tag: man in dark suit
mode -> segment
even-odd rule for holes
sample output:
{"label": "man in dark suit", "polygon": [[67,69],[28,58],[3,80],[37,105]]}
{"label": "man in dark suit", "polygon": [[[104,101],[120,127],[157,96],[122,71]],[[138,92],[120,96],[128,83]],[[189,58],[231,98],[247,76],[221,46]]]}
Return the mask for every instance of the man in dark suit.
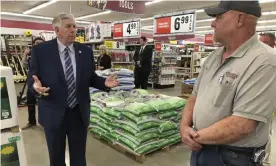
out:
{"label": "man in dark suit", "polygon": [[85,156],[86,148],[86,142],[90,113],[90,100],[89,87],[95,87],[95,88],[108,91],[109,89],[118,85],[118,82],[113,77],[103,78],[96,75],[93,54],[92,50],[88,47],[82,44],[75,42],[76,32],[76,26],[74,16],[64,13],[62,13],[53,19],[53,26],[58,38],[46,42],[34,47],[32,53],[30,72],[33,78],[28,83],[34,93],[41,96],[38,102],[39,116],[39,122],[44,128],[49,154],[51,166],[65,166],[65,158],[66,136],[68,137],[69,150],[70,154],[70,166],[86,166],[86,160]]}
{"label": "man in dark suit", "polygon": [[151,71],[152,65],[152,57],[153,51],[150,47],[145,44],[147,44],[147,40],[146,37],[141,37],[140,40],[141,48],[136,50],[134,56],[135,68],[134,72],[135,78],[135,88],[147,89],[147,84],[149,75]]}

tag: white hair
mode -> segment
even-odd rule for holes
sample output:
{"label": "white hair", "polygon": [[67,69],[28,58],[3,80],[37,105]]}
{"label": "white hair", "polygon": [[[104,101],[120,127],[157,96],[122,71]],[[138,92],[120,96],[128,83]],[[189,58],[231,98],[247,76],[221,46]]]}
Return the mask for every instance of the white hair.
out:
{"label": "white hair", "polygon": [[63,20],[67,19],[71,19],[75,20],[74,16],[72,14],[64,13],[60,13],[55,17],[54,18],[52,22],[52,25],[54,29],[57,27],[61,27],[62,23]]}

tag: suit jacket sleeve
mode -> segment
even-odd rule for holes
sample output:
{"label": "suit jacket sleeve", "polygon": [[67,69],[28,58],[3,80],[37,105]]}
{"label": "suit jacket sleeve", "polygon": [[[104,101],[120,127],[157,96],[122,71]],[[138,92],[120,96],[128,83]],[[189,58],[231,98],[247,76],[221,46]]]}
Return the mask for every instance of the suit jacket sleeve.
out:
{"label": "suit jacket sleeve", "polygon": [[35,75],[40,79],[39,67],[38,54],[39,54],[38,51],[39,51],[37,47],[33,47],[31,55],[30,66],[28,74],[28,79],[27,81],[28,87],[34,95],[38,95],[38,92],[37,94],[33,87],[34,80],[33,80],[32,76]]}
{"label": "suit jacket sleeve", "polygon": [[93,53],[91,50],[92,53],[90,53],[90,55],[93,54],[91,55],[93,56],[90,56],[92,63],[93,66],[92,67],[91,75],[90,86],[100,90],[107,91],[111,90],[109,88],[105,86],[105,80],[107,80],[103,77],[98,76],[95,72],[95,65]]}

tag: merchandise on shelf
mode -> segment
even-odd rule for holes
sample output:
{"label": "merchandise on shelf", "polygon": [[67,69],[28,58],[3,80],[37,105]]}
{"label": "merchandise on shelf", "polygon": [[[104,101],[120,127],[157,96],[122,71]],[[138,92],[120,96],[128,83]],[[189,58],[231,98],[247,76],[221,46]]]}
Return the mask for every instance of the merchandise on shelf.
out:
{"label": "merchandise on shelf", "polygon": [[17,100],[16,96],[15,87],[13,79],[12,69],[10,67],[0,66],[1,76],[1,129],[10,128],[18,125],[18,115]]}
{"label": "merchandise on shelf", "polygon": [[15,133],[14,133],[7,131],[1,131],[1,165],[4,166],[27,166],[26,155],[24,147],[22,134],[21,132]]}
{"label": "merchandise on shelf", "polygon": [[178,53],[177,52],[172,50],[168,51],[169,50],[159,51],[155,50],[153,54],[154,54],[153,59],[153,64],[152,71],[150,75],[148,83],[156,85],[174,85],[175,83],[175,67]]}
{"label": "merchandise on shelf", "polygon": [[178,97],[171,97],[163,95],[154,95],[145,90],[137,89],[126,92],[127,91],[119,91],[115,93],[110,93],[100,92],[91,94],[92,103],[91,101],[90,131],[93,133],[107,140],[108,141],[121,146],[137,154],[144,154],[159,149],[163,148],[166,146],[174,144],[181,141],[181,138],[179,132],[179,125],[181,118],[182,111],[186,103],[186,100]]}

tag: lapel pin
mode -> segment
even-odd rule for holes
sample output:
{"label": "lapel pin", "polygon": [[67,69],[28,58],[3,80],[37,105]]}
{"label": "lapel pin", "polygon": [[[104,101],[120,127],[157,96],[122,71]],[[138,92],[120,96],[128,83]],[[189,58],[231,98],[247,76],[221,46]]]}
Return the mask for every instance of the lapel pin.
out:
{"label": "lapel pin", "polygon": [[81,54],[82,53],[79,49],[79,54]]}

